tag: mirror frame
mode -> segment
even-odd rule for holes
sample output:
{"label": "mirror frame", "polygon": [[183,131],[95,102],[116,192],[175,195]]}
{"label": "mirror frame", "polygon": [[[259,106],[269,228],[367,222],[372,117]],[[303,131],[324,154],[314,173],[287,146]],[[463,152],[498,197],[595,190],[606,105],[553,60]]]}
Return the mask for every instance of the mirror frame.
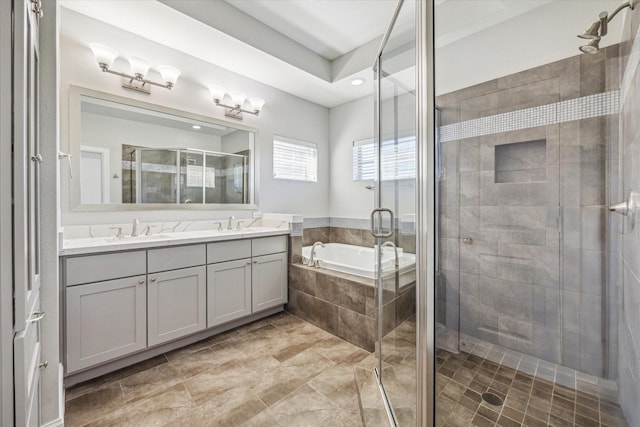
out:
{"label": "mirror frame", "polygon": [[[71,165],[73,173],[73,179],[67,174],[69,194],[69,209],[73,212],[103,212],[126,211],[172,210],[256,210],[258,198],[258,184],[259,168],[256,160],[258,153],[256,141],[258,134],[257,128],[176,109],[81,87],[69,85],[69,154],[71,154]],[[250,174],[249,186],[250,198],[248,204],[226,204],[222,203],[200,204],[167,204],[163,203],[137,204],[114,203],[110,204],[80,204],[80,179],[79,174],[80,166],[81,128],[81,104],[83,96],[90,97],[162,113],[228,127],[248,132],[252,135],[249,146],[252,153],[249,160]],[[63,161],[59,167],[63,170],[65,162]],[[64,179],[61,175],[61,187]]]}

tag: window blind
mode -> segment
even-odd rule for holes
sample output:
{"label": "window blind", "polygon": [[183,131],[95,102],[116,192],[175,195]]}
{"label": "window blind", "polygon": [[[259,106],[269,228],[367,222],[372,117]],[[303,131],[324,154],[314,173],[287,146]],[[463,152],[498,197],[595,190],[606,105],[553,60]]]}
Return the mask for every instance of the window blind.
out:
{"label": "window blind", "polygon": [[[396,141],[392,140],[384,141],[381,145],[381,181],[393,180],[410,179],[415,178],[416,160],[415,137],[411,137],[401,138]],[[353,142],[353,181],[370,180],[376,179],[377,165],[376,151],[373,139],[358,141]]]}
{"label": "window blind", "polygon": [[316,144],[275,136],[273,143],[273,176],[278,179],[282,179],[317,182],[317,148]]}

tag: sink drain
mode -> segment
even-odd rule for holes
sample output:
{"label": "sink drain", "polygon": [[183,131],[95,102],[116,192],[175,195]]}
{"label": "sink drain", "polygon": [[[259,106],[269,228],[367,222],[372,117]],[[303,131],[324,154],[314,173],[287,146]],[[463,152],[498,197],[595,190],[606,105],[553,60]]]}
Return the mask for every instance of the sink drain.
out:
{"label": "sink drain", "polygon": [[496,394],[487,392],[482,394],[482,398],[483,400],[491,405],[496,406],[502,406],[503,404],[503,400],[497,395]]}

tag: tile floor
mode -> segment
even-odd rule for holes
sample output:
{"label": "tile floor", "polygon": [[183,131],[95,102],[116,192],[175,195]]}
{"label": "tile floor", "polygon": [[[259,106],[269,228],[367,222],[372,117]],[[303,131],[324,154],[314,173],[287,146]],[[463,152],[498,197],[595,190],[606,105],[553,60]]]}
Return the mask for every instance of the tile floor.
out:
{"label": "tile floor", "polygon": [[[287,313],[281,313],[259,321],[76,386],[66,390],[65,426],[190,426],[362,426],[363,420],[359,396],[360,384],[370,378],[369,372],[375,364],[375,356]],[[381,413],[370,409],[369,414],[374,417]]]}
{"label": "tile floor", "polygon": [[[437,370],[436,387],[436,426],[443,426],[527,426],[531,427],[546,426],[581,426],[585,427],[598,426],[627,426],[618,403],[585,391],[571,389],[558,384],[523,373],[472,354],[461,352],[456,354],[443,350],[438,350],[436,361]],[[494,406],[482,401],[481,394],[488,391],[497,395],[504,400],[503,406]]]}
{"label": "tile floor", "polygon": [[[371,368],[376,365],[376,356],[350,344],[288,313],[281,313],[73,387],[66,391],[65,426],[261,426],[341,426],[387,427],[388,423],[377,382]],[[436,400],[436,425],[445,427],[492,426],[628,426],[617,403],[598,393],[571,389],[493,362],[483,357],[465,352],[453,353],[441,349],[437,351]],[[410,318],[383,339],[383,376],[386,388],[401,426],[415,426],[415,320]],[[503,406],[493,406],[481,400],[481,393],[491,391],[504,400]]]}

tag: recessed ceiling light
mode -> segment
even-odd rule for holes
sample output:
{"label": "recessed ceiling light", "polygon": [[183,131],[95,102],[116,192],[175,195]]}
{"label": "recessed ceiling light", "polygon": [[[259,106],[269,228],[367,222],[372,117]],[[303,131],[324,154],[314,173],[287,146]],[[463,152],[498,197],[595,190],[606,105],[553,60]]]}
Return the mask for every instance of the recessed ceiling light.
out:
{"label": "recessed ceiling light", "polygon": [[362,78],[354,78],[351,82],[352,85],[355,86],[359,86],[361,85],[366,81]]}
{"label": "recessed ceiling light", "polygon": [[192,125],[192,128],[197,130],[201,129],[201,126],[199,125]]}

